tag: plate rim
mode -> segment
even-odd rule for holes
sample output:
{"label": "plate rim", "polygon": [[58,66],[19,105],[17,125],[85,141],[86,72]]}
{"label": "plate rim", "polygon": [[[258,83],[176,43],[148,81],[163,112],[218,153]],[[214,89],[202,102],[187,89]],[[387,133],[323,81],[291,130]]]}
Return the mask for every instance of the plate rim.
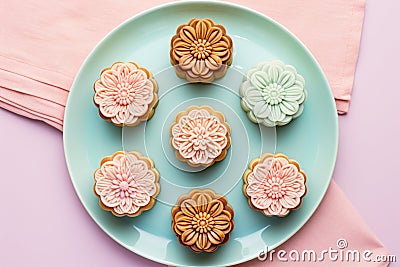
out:
{"label": "plate rim", "polygon": [[[68,132],[70,116],[68,115],[71,107],[71,95],[75,94],[76,89],[76,84],[82,75],[82,71],[103,42],[126,25],[142,17],[159,10],[176,6],[180,6],[198,4],[214,6],[226,6],[252,13],[273,24],[292,38],[301,46],[313,62],[316,65],[323,82],[328,89],[328,93],[330,96],[330,106],[334,111],[333,124],[335,129],[334,136],[334,150],[332,155],[333,159],[328,173],[330,174],[324,185],[321,196],[317,200],[310,209],[310,212],[303,222],[298,225],[293,231],[287,234],[287,238],[277,243],[276,248],[291,239],[309,220],[312,217],[324,198],[331,182],[337,159],[339,139],[339,133],[338,116],[334,98],[331,88],[321,66],[309,49],[299,38],[280,23],[268,16],[256,10],[240,4],[229,2],[213,0],[183,0],[179,1],[170,2],[155,6],[133,15],[119,24],[106,34],[94,47],[88,54],[83,62],[75,76],[69,92],[65,108],[63,129],[63,139],[64,155],[70,179],[74,188],[75,193],[78,197],[82,205],[91,218],[107,236],[126,249],[140,256],[158,263],[170,265],[178,263],[167,260],[155,258],[149,253],[138,252],[131,249],[111,234],[92,216],[90,211],[85,204],[79,191],[72,174],[69,157],[69,150]],[[257,257],[243,257],[239,260],[228,263],[232,265],[243,263],[252,260]],[[221,267],[226,265],[217,265]]]}

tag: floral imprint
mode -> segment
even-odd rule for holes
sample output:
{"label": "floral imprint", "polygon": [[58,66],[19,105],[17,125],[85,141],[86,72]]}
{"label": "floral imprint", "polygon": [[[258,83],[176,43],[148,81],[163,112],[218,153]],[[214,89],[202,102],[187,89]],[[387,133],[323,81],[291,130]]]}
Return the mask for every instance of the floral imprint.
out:
{"label": "floral imprint", "polygon": [[175,206],[172,210],[172,228],[180,243],[185,246],[189,246],[194,252],[213,252],[221,245],[225,244],[228,240],[230,234],[234,227],[234,222],[233,220],[234,212],[232,208],[227,202],[226,198],[217,194],[213,191],[209,189],[204,190],[194,189],[188,195],[184,195],[179,198]]}
{"label": "floral imprint", "polygon": [[147,69],[140,67],[134,62],[116,62],[109,68],[104,69],[100,75],[100,79],[95,82],[94,86],[95,94],[93,99],[95,104],[99,109],[99,113],[102,118],[118,126],[134,126],[143,121],[150,119],[154,113],[154,109],[158,101],[157,90],[157,85],[154,79],[151,78],[151,74]]}
{"label": "floral imprint", "polygon": [[132,217],[140,215],[142,211],[152,208],[155,203],[155,198],[158,194],[160,190],[159,179],[159,173],[154,167],[154,163],[148,158],[141,155],[137,152],[130,152],[118,151],[111,156],[103,158],[100,164],[100,168],[95,171],[94,176],[95,181],[94,188],[94,192],[99,198],[100,205],[103,209],[111,211],[115,216],[122,216],[126,215]]}
{"label": "floral imprint", "polygon": [[178,27],[176,33],[171,40],[170,58],[171,62],[175,67],[176,72],[179,77],[185,79],[190,82],[196,82],[209,83],[216,79],[220,78],[225,75],[227,68],[232,62],[232,39],[226,34],[226,30],[222,25],[216,24],[210,19],[202,19],[192,18],[188,24],[183,24]]}
{"label": "floral imprint", "polygon": [[307,189],[305,184],[306,180],[306,174],[301,170],[299,164],[295,161],[290,159],[282,154],[271,155],[273,154],[264,154],[261,158],[257,158],[252,161],[243,176],[244,182],[243,192],[246,196],[251,207],[262,212],[267,216],[275,216],[284,217],[292,210],[297,209],[301,206],[302,200],[306,193]]}
{"label": "floral imprint", "polygon": [[171,137],[170,142],[178,159],[185,162],[194,167],[203,166],[207,167],[212,165],[215,162],[223,160],[227,154],[227,150],[230,146],[230,126],[226,123],[224,115],[220,112],[214,110],[208,106],[191,106],[185,111],[178,113],[173,124],[171,126]]}
{"label": "floral imprint", "polygon": [[290,65],[286,65],[280,61],[273,61],[271,62],[263,62],[258,64],[252,69],[248,71],[240,88],[241,104],[243,110],[247,112],[248,118],[255,123],[260,123],[268,127],[281,126],[288,124],[293,119],[301,115],[303,111],[303,105],[306,98],[305,82],[303,77],[297,73],[296,69]]}

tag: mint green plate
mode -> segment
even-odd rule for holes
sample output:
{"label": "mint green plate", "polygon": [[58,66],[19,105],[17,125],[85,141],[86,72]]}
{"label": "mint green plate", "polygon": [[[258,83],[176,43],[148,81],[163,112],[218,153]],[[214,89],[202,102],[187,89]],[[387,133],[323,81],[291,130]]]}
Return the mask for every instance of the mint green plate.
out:
{"label": "mint green plate", "polygon": [[[64,137],[65,154],[71,178],[79,198],[91,216],[104,231],[117,242],[133,252],[160,263],[175,265],[206,266],[223,266],[235,264],[253,259],[266,248],[273,249],[287,240],[297,232],[312,215],[322,200],[330,181],[336,158],[338,142],[337,116],[334,101],[324,74],[315,59],[300,41],[280,25],[262,14],[240,6],[221,2],[192,1],[173,3],[154,8],[130,19],[115,29],[100,42],[83,64],[72,86],[65,113]],[[260,127],[250,122],[240,107],[238,93],[242,74],[259,62],[279,59],[286,63],[294,66],[305,79],[308,96],[303,114],[288,125],[277,129]],[[97,197],[93,193],[93,172],[98,167],[102,158],[122,149],[138,151],[152,158],[161,175],[161,192],[155,207],[136,218],[118,218],[100,208]],[[186,84],[176,77],[170,67],[169,56],[169,42],[178,25],[186,23],[193,17],[204,18],[208,17],[225,26],[234,43],[234,59],[231,67],[224,78],[210,85],[194,85]],[[112,65],[116,61],[134,61],[147,68],[153,73],[160,87],[160,101],[153,118],[148,122],[132,128],[116,127],[100,118],[97,109],[92,102],[94,81],[98,79],[101,70]],[[285,218],[268,218],[250,208],[242,192],[241,176],[250,160],[263,152],[281,152],[298,161],[307,175],[308,192],[300,209],[292,212]],[[185,193],[195,187],[208,187],[226,196],[235,212],[235,228],[228,243],[213,253],[194,253],[189,249],[180,245],[171,229],[171,206],[181,193]],[[189,169],[176,160],[168,143],[168,129],[176,113],[193,104],[209,105],[224,113],[232,129],[232,145],[225,160],[203,171]]]}

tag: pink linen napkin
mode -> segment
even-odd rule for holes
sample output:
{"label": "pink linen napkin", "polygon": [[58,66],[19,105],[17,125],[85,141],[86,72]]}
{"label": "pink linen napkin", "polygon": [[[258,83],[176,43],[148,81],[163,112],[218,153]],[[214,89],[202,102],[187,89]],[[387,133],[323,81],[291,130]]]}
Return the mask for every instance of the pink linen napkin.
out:
{"label": "pink linen napkin", "polygon": [[[114,0],[86,1],[75,0],[65,1],[25,0],[2,1],[1,9],[6,11],[0,18],[1,27],[0,44],[0,107],[31,118],[41,120],[57,128],[62,130],[63,115],[68,92],[74,77],[83,61],[96,44],[112,29],[128,18],[139,12],[168,1],[163,0],[133,1]],[[257,10],[280,22],[300,38],[317,58],[327,76],[335,98],[339,115],[348,111],[356,64],[364,12],[364,0],[332,0],[328,1],[312,0],[305,1],[299,0],[268,0],[264,1],[232,0],[235,2]]]}
{"label": "pink linen napkin", "polygon": [[[62,130],[64,110],[70,87],[77,72],[84,59],[98,42],[111,30],[129,17],[151,7],[167,2],[166,0],[131,1],[115,0],[83,1],[79,0],[61,1],[29,0],[2,1],[0,8],[6,10],[0,18],[1,29],[0,34],[0,107],[10,110],[18,114],[42,121]],[[348,111],[359,47],[364,11],[365,0],[293,0],[265,1],[231,0],[261,12],[280,22],[300,38],[316,57],[327,76],[335,98],[339,115]],[[320,251],[336,246],[336,241],[340,238],[345,238],[349,245],[349,249],[370,250],[375,254],[386,254],[385,250],[365,225],[337,186],[332,182],[326,196],[315,214],[301,231],[279,248],[288,251],[295,249],[299,250],[310,249]],[[262,262],[257,259],[241,266],[279,266],[286,263],[278,260]],[[324,261],[322,266],[328,266],[344,263],[339,261],[334,262]],[[375,262],[367,266],[386,266]],[[345,266],[354,266],[347,262]],[[310,266],[306,261],[303,266]],[[360,266],[366,265],[361,261]]]}

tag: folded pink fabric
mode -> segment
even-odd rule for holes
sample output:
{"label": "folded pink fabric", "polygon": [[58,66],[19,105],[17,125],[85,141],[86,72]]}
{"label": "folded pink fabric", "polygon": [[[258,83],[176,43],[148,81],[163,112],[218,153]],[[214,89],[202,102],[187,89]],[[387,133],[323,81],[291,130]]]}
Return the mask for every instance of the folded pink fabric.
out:
{"label": "folded pink fabric", "polygon": [[[113,0],[83,1],[79,0],[61,1],[29,0],[16,0],[1,2],[1,9],[6,11],[0,18],[1,29],[0,36],[0,107],[30,118],[40,120],[62,130],[64,110],[70,87],[77,72],[84,59],[98,42],[112,29],[128,18],[148,8],[167,2],[163,0],[133,1]],[[257,10],[280,22],[300,38],[316,57],[327,76],[336,101],[338,113],[343,114],[348,111],[359,47],[364,11],[365,0],[296,0],[264,1],[234,0],[232,1]],[[293,249],[301,251],[312,249],[319,252],[330,247],[336,248],[336,241],[340,238],[345,238],[349,245],[349,249],[370,250],[375,254],[387,254],[384,248],[364,224],[337,186],[332,182],[327,194],[316,213],[300,232],[279,248],[288,252]],[[255,260],[241,266],[279,266],[286,263],[276,259],[271,262],[268,258],[266,262]],[[340,261],[323,261],[320,265],[327,266],[344,264]],[[365,265],[365,262],[356,263],[346,262],[346,266]],[[386,266],[382,263],[372,262],[367,266]],[[309,266],[310,262],[303,262],[303,266]]]}
{"label": "folded pink fabric", "polygon": [[[0,106],[22,115],[43,121],[62,130],[63,114],[68,93],[74,77],[83,61],[96,44],[112,29],[128,18],[139,12],[168,1],[162,0],[134,1],[113,0],[87,1],[74,0],[68,1],[17,0],[2,2],[2,10],[8,10],[0,18],[1,28],[0,57]],[[344,114],[348,110],[358,53],[364,10],[364,0],[333,0],[329,1],[311,0],[306,1],[296,0],[265,1],[233,0],[235,2],[257,10],[277,20],[297,35],[310,49],[320,63],[327,76],[336,100],[338,114]]]}

